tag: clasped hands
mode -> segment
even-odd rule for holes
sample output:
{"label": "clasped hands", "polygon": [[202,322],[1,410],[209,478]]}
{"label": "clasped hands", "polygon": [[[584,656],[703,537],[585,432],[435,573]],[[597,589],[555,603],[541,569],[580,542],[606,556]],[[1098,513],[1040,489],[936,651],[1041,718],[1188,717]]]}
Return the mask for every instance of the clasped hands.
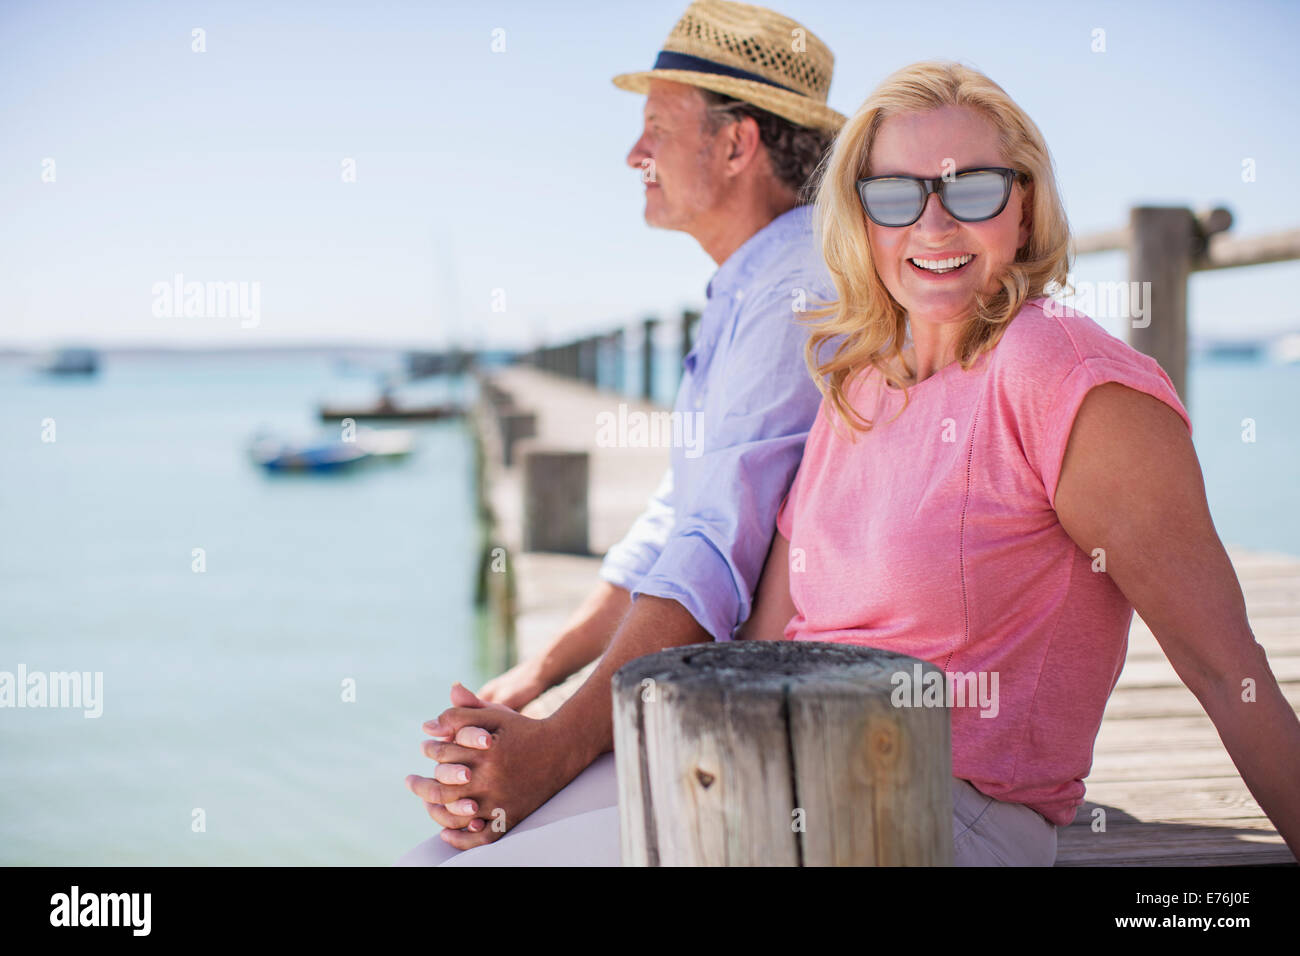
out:
{"label": "clasped hands", "polygon": [[561,768],[565,762],[552,752],[552,738],[547,721],[526,717],[503,704],[483,701],[458,682],[451,688],[451,707],[421,728],[433,739],[422,741],[422,753],[438,763],[431,778],[410,774],[405,781],[409,790],[424,801],[427,814],[443,828],[439,837],[461,851],[497,840],[547,800],[566,783]]}

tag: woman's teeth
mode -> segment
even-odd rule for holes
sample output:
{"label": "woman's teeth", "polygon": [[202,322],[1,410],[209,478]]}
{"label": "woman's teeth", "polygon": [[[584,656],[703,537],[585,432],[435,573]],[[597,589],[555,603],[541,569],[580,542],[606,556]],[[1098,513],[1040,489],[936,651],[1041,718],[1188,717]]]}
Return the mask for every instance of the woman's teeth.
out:
{"label": "woman's teeth", "polygon": [[908,260],[913,264],[928,271],[940,274],[948,272],[961,267],[970,262],[974,257],[970,254],[938,260],[922,260],[914,258]]}

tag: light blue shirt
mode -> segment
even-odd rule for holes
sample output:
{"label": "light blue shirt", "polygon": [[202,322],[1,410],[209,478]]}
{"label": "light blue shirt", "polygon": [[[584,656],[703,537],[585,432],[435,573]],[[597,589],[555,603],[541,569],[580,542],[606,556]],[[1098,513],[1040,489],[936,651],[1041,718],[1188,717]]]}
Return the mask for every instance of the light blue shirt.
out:
{"label": "light blue shirt", "polygon": [[821,399],[803,359],[808,327],[798,316],[835,297],[834,288],[814,240],[811,206],[799,206],[782,214],[743,243],[716,271],[707,288],[707,301],[674,403],[674,416],[698,413],[699,434],[695,442],[674,442],[669,467],[644,511],[624,538],[606,553],[599,576],[637,596],[647,594],[678,601],[715,640],[731,640],[734,630],[747,619],[775,529],[776,513],[792,482]]}

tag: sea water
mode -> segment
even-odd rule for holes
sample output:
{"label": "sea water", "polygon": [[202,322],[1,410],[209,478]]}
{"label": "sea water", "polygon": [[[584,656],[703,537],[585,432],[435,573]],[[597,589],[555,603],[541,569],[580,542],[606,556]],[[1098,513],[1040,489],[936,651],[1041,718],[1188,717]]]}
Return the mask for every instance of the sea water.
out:
{"label": "sea water", "polygon": [[81,381],[40,378],[18,363],[0,365],[0,671],[102,673],[100,716],[69,707],[0,708],[0,864],[387,864],[438,829],[402,781],[408,773],[431,775],[433,764],[420,753],[421,723],[445,709],[450,682],[480,683],[472,601],[477,564],[472,445],[463,421],[418,426],[418,445],[408,461],[366,463],[343,475],[270,475],[250,462],[245,446],[258,428],[309,437],[319,399],[372,392],[370,381],[340,378],[330,358],[110,358],[99,376]]}

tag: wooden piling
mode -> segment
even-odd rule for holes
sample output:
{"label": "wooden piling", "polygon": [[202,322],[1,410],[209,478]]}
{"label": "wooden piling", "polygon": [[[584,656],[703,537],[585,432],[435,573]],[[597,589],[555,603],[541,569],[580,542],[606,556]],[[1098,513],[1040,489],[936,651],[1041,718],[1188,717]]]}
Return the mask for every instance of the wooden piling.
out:
{"label": "wooden piling", "polygon": [[524,508],[523,547],[525,551],[542,551],[589,555],[588,508],[589,459],[586,451],[527,447],[522,451]]}
{"label": "wooden piling", "polygon": [[684,360],[693,347],[696,327],[701,315],[697,310],[683,310],[681,318],[680,347],[682,360]]}
{"label": "wooden piling", "polygon": [[655,318],[645,318],[643,322],[642,351],[642,383],[641,397],[646,401],[654,401],[654,370],[655,328],[659,321]]}
{"label": "wooden piling", "polygon": [[1198,248],[1198,235],[1194,217],[1190,209],[1179,207],[1135,207],[1131,210],[1129,259],[1130,283],[1150,283],[1149,312],[1141,324],[1136,320],[1130,322],[1129,341],[1133,347],[1156,359],[1169,376],[1183,402],[1187,405],[1187,283]]}
{"label": "wooden piling", "polygon": [[522,440],[536,435],[536,413],[511,407],[497,407],[497,419],[500,432],[500,444],[502,456],[502,464],[506,467],[512,467],[516,459],[516,445]]}
{"label": "wooden piling", "polygon": [[914,658],[858,646],[803,642],[751,641],[677,647],[631,661],[616,673],[612,689],[623,865],[951,865],[952,859],[952,792],[950,723],[947,707],[894,706],[895,674],[943,672]]}

